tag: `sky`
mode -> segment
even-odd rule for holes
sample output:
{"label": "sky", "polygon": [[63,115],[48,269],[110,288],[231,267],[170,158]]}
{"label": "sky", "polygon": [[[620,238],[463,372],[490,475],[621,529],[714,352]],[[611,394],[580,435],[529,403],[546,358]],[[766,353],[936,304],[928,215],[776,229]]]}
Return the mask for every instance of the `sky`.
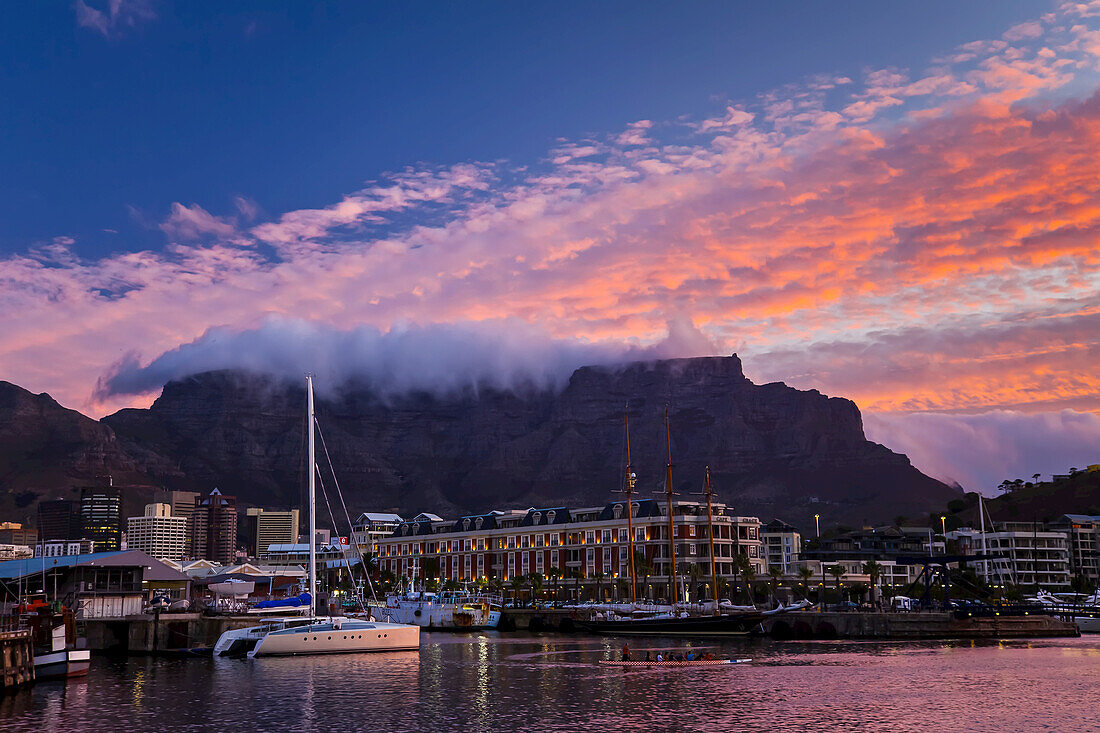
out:
{"label": "sky", "polygon": [[917,467],[939,478],[988,492],[1002,480],[1100,462],[1100,274],[1100,2],[1002,2],[394,4],[169,3],[156,0],[79,0],[12,6],[0,36],[0,377],[95,416],[151,403],[166,380],[210,368],[261,368],[280,374],[366,375],[387,389],[525,380],[559,383],[579,364],[738,352],[749,377],[850,398],[860,405],[869,437],[910,455]]}

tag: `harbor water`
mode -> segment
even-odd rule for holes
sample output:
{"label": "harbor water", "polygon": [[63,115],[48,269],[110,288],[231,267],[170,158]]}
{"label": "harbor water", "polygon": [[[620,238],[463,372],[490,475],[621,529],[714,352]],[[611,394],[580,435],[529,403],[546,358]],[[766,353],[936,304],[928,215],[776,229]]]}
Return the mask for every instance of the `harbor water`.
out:
{"label": "harbor water", "polygon": [[[0,699],[0,731],[238,730],[303,731],[574,731],[668,730],[819,731],[1100,731],[1100,637],[1001,642],[781,642],[749,639],[685,643],[670,639],[609,639],[581,636],[501,634],[495,632],[471,635],[423,634],[421,652],[250,660],[154,658],[96,658],[89,677],[67,683],[43,682]],[[694,648],[701,653],[752,658],[752,664],[670,669],[601,667],[600,659],[617,659],[624,640],[638,656],[648,650]]]}

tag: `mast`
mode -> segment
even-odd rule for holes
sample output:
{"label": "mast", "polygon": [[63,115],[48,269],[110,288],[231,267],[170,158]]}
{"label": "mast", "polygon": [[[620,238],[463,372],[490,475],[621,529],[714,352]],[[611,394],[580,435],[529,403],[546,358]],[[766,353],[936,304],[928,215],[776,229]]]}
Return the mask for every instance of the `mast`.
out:
{"label": "mast", "polygon": [[989,583],[989,573],[988,562],[985,557],[987,551],[984,516],[984,507],[980,493],[979,496],[979,507],[981,531],[981,547],[983,558],[982,564],[983,568],[983,575],[985,582]]}
{"label": "mast", "polygon": [[316,530],[315,496],[316,488],[315,433],[314,399],[312,375],[307,373],[308,451],[308,466],[309,474],[308,491],[309,533],[308,541],[309,549],[309,562],[308,579],[310,599],[310,606],[309,613],[311,618],[316,616],[316,548],[315,544]]}
{"label": "mast", "polygon": [[665,415],[666,429],[666,441],[668,453],[668,459],[666,465],[666,489],[670,555],[670,576],[671,598],[673,607],[678,601],[678,593],[676,567],[676,557],[673,512],[673,489],[671,455],[671,442],[669,424],[669,409],[666,403]]}
{"label": "mast", "polygon": [[710,480],[709,466],[705,466],[705,475],[704,490],[707,502],[708,518],[708,532],[710,548],[710,560],[715,606],[714,614],[719,616],[718,590],[719,591],[717,570],[716,570],[715,547],[712,502],[712,492]]}
{"label": "mast", "polygon": [[634,531],[632,519],[632,498],[636,480],[631,461],[631,457],[629,433],[629,417],[628,410],[624,408],[624,417],[625,425],[627,461],[624,490],[627,500],[626,505],[628,517],[628,545],[630,576],[631,598],[632,605],[636,605],[637,601],[636,594],[636,576],[634,550]]}

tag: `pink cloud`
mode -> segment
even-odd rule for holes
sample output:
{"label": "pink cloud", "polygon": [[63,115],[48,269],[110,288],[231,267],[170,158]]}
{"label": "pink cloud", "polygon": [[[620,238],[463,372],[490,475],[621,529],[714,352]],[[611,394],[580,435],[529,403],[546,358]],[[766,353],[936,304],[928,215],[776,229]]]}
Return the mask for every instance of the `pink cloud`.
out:
{"label": "pink cloud", "polygon": [[148,0],[107,0],[102,9],[96,8],[82,0],[75,0],[74,9],[78,25],[95,31],[108,38],[118,34],[125,29],[136,27],[139,23],[154,19],[156,16]]}

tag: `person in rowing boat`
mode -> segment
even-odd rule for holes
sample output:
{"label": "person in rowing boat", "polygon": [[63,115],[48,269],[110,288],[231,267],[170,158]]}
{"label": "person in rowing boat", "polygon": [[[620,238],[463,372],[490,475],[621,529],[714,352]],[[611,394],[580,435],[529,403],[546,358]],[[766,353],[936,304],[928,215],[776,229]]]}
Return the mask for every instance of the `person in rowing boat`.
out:
{"label": "person in rowing boat", "polygon": [[686,661],[693,661],[695,660],[695,656],[693,652],[692,651],[688,651],[686,655]]}
{"label": "person in rowing boat", "polygon": [[647,650],[644,662],[651,662],[652,660],[651,656],[651,652]]}
{"label": "person in rowing boat", "polygon": [[664,661],[663,657],[661,653],[656,654],[656,661],[659,663],[663,661]]}
{"label": "person in rowing boat", "polygon": [[631,661],[629,645],[624,643],[622,650],[622,660],[627,662]]}

